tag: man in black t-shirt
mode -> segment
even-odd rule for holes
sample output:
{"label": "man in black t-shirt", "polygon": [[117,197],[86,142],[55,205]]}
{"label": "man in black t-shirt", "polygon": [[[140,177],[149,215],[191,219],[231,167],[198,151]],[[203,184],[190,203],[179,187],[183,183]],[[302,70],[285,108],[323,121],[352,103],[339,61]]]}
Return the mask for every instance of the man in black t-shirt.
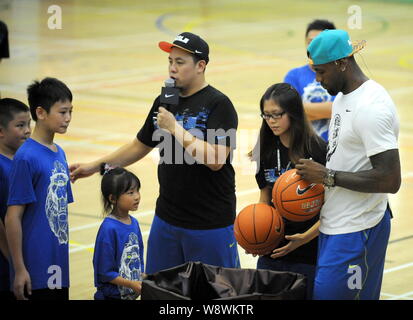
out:
{"label": "man in black t-shirt", "polygon": [[204,263],[226,267],[239,267],[239,260],[236,242],[233,232],[236,205],[235,190],[235,174],[231,162],[231,152],[235,147],[235,133],[238,123],[237,114],[229,98],[205,82],[205,69],[209,59],[209,45],[196,34],[185,32],[178,35],[172,43],[160,42],[158,47],[169,53],[169,76],[174,79],[180,93],[178,106],[162,106],[160,96],[156,98],[144,124],[133,141],[108,156],[88,164],[75,164],[70,166],[72,180],[90,175],[97,171],[102,162],[126,167],[146,156],[153,148],[159,147],[160,161],[158,168],[158,176],[160,191],[148,241],[146,269],[146,273],[152,273],[191,261],[200,261]]}

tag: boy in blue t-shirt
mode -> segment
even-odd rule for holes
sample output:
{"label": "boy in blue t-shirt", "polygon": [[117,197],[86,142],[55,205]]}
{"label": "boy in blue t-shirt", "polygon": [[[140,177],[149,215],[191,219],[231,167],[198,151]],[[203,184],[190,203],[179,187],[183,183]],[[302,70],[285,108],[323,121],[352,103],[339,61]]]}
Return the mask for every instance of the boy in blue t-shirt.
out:
{"label": "boy in blue t-shirt", "polygon": [[[311,122],[316,133],[326,141],[328,141],[328,132],[331,115],[332,102],[335,97],[330,96],[327,91],[322,87],[320,83],[316,81],[316,76],[315,72],[309,64],[292,69],[287,74],[284,79],[284,82],[291,84],[301,95],[306,114]],[[307,26],[305,37],[306,44],[306,48],[314,38],[325,29],[336,29],[332,22],[325,20],[315,20]]]}
{"label": "boy in blue t-shirt", "polygon": [[66,85],[57,79],[51,78],[45,78],[40,82],[36,81],[27,88],[31,116],[36,123],[32,136],[20,148],[15,155],[10,175],[10,184],[6,222],[6,233],[13,265],[11,277],[13,290],[17,299],[67,300],[69,296],[68,290],[69,282],[68,217],[68,203],[73,202],[72,192],[70,187],[68,167],[65,154],[61,147],[53,142],[56,133],[65,134],[71,119],[72,107],[72,94]]}
{"label": "boy in blue t-shirt", "polygon": [[12,165],[12,160],[17,150],[29,137],[31,132],[30,127],[30,117],[29,108],[23,103],[17,100],[9,98],[0,99],[0,301],[13,299],[13,295],[10,290],[9,267],[9,252],[4,225],[4,221],[7,209],[7,203],[9,183],[9,175]]}

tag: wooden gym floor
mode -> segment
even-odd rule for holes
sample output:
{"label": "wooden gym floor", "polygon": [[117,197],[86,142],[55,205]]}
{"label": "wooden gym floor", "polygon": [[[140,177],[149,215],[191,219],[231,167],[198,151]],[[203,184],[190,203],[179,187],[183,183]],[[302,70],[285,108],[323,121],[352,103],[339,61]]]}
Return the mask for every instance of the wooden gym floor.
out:
{"label": "wooden gym floor", "polygon": [[[316,18],[333,20],[338,28],[348,29],[349,7],[357,4],[361,10],[362,28],[349,30],[352,39],[367,39],[367,46],[357,58],[366,74],[386,87],[397,105],[401,122],[399,143],[402,162],[403,184],[398,194],[390,196],[395,216],[386,261],[381,299],[413,299],[413,224],[411,198],[413,190],[413,115],[409,101],[413,101],[413,45],[412,28],[413,4],[406,1],[337,1],[295,1],[288,4],[284,1],[179,0],[172,2],[164,0],[152,1],[115,0],[22,1],[0,0],[0,19],[9,24],[11,57],[0,64],[0,91],[3,97],[12,97],[26,101],[25,89],[32,80],[52,76],[63,80],[74,92],[74,109],[73,118],[67,134],[56,137],[56,141],[65,149],[69,163],[93,160],[132,140],[143,122],[167,75],[167,54],[157,48],[158,41],[165,40],[172,41],[175,35],[183,31],[198,33],[209,42],[211,51],[206,80],[232,98],[239,115],[238,147],[234,159],[239,209],[258,200],[258,191],[251,166],[245,155],[254,142],[260,123],[258,102],[265,89],[272,84],[281,81],[288,70],[306,63],[304,33],[307,23]],[[70,237],[71,299],[92,299],[94,291],[92,259],[95,236],[102,219],[99,190],[100,176],[95,176],[78,181],[73,186],[75,201],[70,207]],[[158,191],[156,152],[130,167],[142,180],[142,201],[137,215],[146,243]],[[60,5],[62,16],[62,28],[53,30],[47,27],[52,14],[47,12],[50,5]],[[240,251],[243,268],[255,268],[256,260]]]}

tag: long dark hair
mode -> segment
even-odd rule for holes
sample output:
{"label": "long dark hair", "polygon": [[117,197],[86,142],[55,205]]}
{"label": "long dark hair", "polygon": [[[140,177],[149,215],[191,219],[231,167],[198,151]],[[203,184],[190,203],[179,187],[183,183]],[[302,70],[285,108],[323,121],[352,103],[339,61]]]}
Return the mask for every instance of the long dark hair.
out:
{"label": "long dark hair", "polygon": [[[105,171],[101,164],[101,173],[103,176],[101,183],[102,200],[103,204],[104,211],[104,215],[107,215],[113,212],[116,207],[117,201],[121,195],[125,193],[132,188],[140,189],[141,185],[139,178],[131,172],[123,168],[119,167],[109,170]],[[110,196],[111,194],[115,203],[110,202]]]}
{"label": "long dark hair", "polygon": [[[288,131],[290,136],[289,157],[294,164],[301,158],[305,157],[306,152],[311,152],[311,140],[321,141],[321,138],[317,136],[305,114],[302,100],[298,92],[290,84],[284,83],[278,83],[269,87],[265,92],[260,101],[260,109],[263,114],[264,102],[268,100],[272,100],[283,109],[290,119],[290,127]],[[254,148],[248,155],[252,161],[258,161],[267,157],[271,154],[279,141],[279,137],[274,135],[272,131],[263,118],[258,140]]]}

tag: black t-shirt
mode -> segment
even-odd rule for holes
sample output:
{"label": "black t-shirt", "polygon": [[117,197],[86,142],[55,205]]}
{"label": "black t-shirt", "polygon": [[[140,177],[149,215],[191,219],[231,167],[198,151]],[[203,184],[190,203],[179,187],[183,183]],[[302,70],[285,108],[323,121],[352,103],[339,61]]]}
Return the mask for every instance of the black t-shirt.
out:
{"label": "black t-shirt", "polygon": [[[284,146],[280,141],[278,137],[274,136],[275,146],[271,153],[262,159],[261,159],[258,173],[256,175],[256,180],[260,189],[265,188],[272,188],[277,178],[286,171],[295,167],[293,163],[290,160],[288,155],[289,149]],[[316,238],[304,245],[303,245],[286,255],[278,259],[296,263],[316,264],[318,244],[318,238]],[[306,231],[318,221],[320,215],[318,215],[308,221],[300,222],[295,222],[287,220],[283,218],[285,229],[285,235],[292,235],[298,233],[302,233]],[[305,158],[311,158],[315,161],[324,165],[326,160],[326,150],[327,146],[325,142],[320,139],[318,144],[317,141],[313,139],[311,146],[311,152],[306,151]],[[277,168],[278,164],[277,153],[277,147],[280,151],[280,160],[281,168]],[[284,247],[289,241],[284,239],[277,247]]]}
{"label": "black t-shirt", "polygon": [[[159,148],[161,160],[158,166],[158,177],[160,190],[156,205],[156,214],[162,219],[175,226],[191,229],[212,229],[226,227],[234,223],[236,206],[235,187],[235,172],[230,162],[232,155],[232,150],[221,170],[213,171],[203,164],[198,164],[172,136],[159,129],[156,122],[156,114],[160,105],[159,96],[154,102],[145,123],[137,135],[138,139],[147,146]],[[235,148],[235,133],[238,123],[238,117],[233,105],[228,97],[216,89],[209,85],[189,97],[180,97],[179,106],[172,106],[169,111],[173,113],[176,119],[184,128],[201,140],[207,141],[211,144],[221,144]]]}

